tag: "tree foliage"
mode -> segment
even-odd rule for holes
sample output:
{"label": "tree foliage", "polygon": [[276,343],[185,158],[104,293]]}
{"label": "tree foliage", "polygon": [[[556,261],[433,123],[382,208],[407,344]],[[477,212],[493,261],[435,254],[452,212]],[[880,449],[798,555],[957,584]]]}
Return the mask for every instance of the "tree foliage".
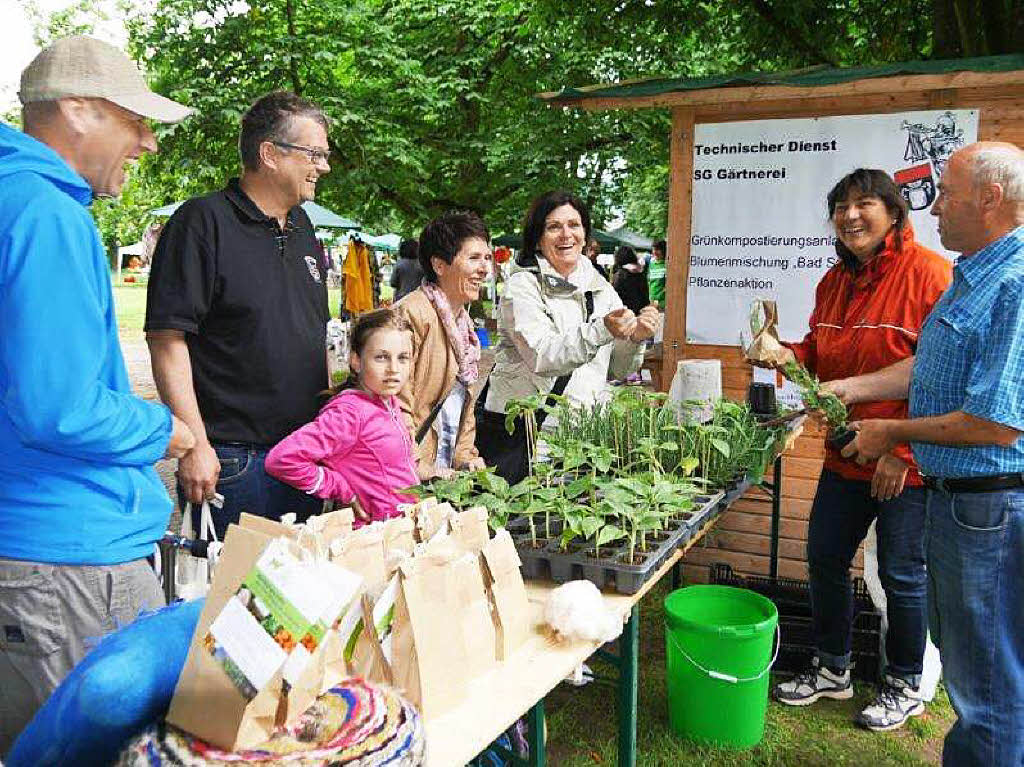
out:
{"label": "tree foliage", "polygon": [[[120,203],[106,206],[105,234],[131,239],[142,226],[141,210],[216,188],[237,171],[236,139],[240,114],[258,95],[280,88],[294,90],[321,105],[331,119],[332,173],[321,181],[317,199],[375,230],[418,231],[428,218],[450,207],[471,208],[484,215],[495,232],[515,230],[530,199],[545,188],[569,187],[589,202],[599,224],[620,213],[630,227],[656,237],[665,233],[667,210],[668,112],[661,110],[590,112],[546,107],[535,94],[568,86],[664,75],[696,76],[745,71],[776,71],[815,65],[853,66],[925,58],[948,39],[936,30],[949,7],[1019,5],[1020,0],[933,0],[931,6],[907,0],[584,0],[568,6],[561,0],[267,0],[248,4],[239,0],[151,0],[151,5],[127,15],[131,53],[145,63],[158,91],[196,107],[199,114],[182,124],[159,129],[160,154],[143,162]],[[984,52],[997,52],[987,31]]]}

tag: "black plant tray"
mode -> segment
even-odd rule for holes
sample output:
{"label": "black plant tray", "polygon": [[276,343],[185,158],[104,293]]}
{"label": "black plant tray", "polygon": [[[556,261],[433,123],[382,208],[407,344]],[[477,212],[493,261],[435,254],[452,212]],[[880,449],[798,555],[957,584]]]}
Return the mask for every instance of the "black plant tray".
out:
{"label": "black plant tray", "polygon": [[[610,588],[621,594],[635,594],[676,550],[687,543],[696,531],[709,519],[713,517],[719,506],[721,493],[708,496],[699,496],[694,500],[702,502],[686,520],[679,520],[665,531],[667,535],[659,541],[649,543],[648,552],[640,552],[643,564],[634,565],[621,561],[628,553],[620,540],[609,544],[600,559],[592,556],[578,544],[570,544],[570,551],[560,551],[557,533],[542,545],[534,548],[529,537],[527,520],[522,517],[511,519],[507,526],[514,539],[522,564],[522,574],[526,579],[549,580],[559,583],[582,579],[591,581],[600,589]],[[543,521],[538,519],[535,523],[539,533],[543,533]]]}
{"label": "black plant tray", "polygon": [[699,530],[710,520],[718,516],[726,508],[723,504],[725,495],[721,490],[713,493],[695,496],[694,502],[700,504],[687,521],[693,533]]}
{"label": "black plant tray", "polygon": [[719,502],[719,513],[726,510],[730,505],[745,494],[753,485],[752,481],[747,476],[737,482],[733,487],[724,490],[722,499]]}

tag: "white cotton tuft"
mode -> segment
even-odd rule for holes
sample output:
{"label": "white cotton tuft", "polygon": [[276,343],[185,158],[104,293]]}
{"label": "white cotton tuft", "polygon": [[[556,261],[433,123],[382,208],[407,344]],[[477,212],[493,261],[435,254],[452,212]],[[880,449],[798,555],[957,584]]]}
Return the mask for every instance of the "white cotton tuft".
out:
{"label": "white cotton tuft", "polygon": [[620,635],[623,629],[623,620],[607,607],[600,592],[594,584],[585,580],[578,580],[568,582],[556,588],[549,597],[544,612],[545,621],[554,631],[560,639],[607,642],[611,641]]}

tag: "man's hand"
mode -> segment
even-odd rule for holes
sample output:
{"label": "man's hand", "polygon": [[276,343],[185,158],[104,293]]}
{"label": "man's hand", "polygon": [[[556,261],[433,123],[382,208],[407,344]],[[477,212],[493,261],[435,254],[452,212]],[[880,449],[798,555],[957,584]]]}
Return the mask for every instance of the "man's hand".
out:
{"label": "man's hand", "polygon": [[621,307],[608,313],[603,319],[605,326],[611,335],[616,339],[625,340],[629,339],[636,327],[637,319],[633,312],[625,307]]}
{"label": "man's hand", "polygon": [[178,478],[183,488],[186,499],[194,505],[213,498],[220,471],[220,463],[215,451],[208,443],[196,446],[181,458],[178,465]]}
{"label": "man's hand", "polygon": [[175,416],[172,415],[172,432],[164,457],[167,458],[180,458],[185,455],[188,451],[194,448],[196,441],[194,434],[185,422]]}
{"label": "man's hand", "polygon": [[651,305],[641,310],[640,314],[636,316],[636,325],[634,330],[629,339],[635,343],[641,343],[653,337],[657,331],[661,321],[661,316],[656,307]]}
{"label": "man's hand", "polygon": [[841,451],[842,457],[855,457],[858,464],[863,464],[876,459],[891,451],[899,441],[893,438],[891,426],[899,422],[891,420],[871,419],[848,424],[849,429],[857,432],[857,436]]}
{"label": "man's hand", "polygon": [[482,457],[476,457],[469,460],[462,468],[468,471],[475,471],[484,469],[486,465]]}
{"label": "man's hand", "polygon": [[902,493],[906,477],[909,469],[909,465],[891,453],[887,453],[879,458],[871,483],[871,496],[880,501],[886,501],[897,497]]}

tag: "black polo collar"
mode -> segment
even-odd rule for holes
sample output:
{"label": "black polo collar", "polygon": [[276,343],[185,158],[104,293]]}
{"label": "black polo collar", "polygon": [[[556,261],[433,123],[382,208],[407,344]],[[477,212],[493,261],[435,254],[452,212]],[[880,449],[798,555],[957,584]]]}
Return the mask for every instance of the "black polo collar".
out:
{"label": "black polo collar", "polygon": [[[277,219],[265,214],[247,194],[241,188],[239,180],[236,176],[230,179],[225,190],[225,196],[241,213],[255,223],[261,223],[279,230]],[[295,228],[295,206],[288,213],[286,219],[286,228]]]}

